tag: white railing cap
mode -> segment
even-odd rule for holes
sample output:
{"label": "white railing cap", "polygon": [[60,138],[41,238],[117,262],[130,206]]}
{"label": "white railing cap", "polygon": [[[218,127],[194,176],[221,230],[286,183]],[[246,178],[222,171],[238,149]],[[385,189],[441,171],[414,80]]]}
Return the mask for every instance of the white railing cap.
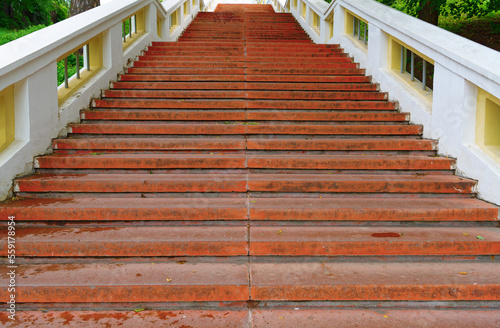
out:
{"label": "white railing cap", "polygon": [[321,0],[306,0],[304,1],[310,4],[310,5],[317,14],[323,18],[329,13],[330,9],[333,5],[335,1],[336,0],[332,0],[331,4],[326,2],[327,1]]}
{"label": "white railing cap", "polygon": [[[398,31],[402,34],[452,60],[489,78],[497,83],[500,83],[500,52],[497,51],[455,34],[394,9],[373,0],[341,0],[343,6],[350,10],[362,11],[363,15],[373,19],[368,19],[369,24],[380,25],[386,25],[386,29],[379,25],[383,30],[387,31],[391,30]],[[398,34],[393,36],[397,38]]]}
{"label": "white railing cap", "polygon": [[19,68],[27,63],[37,59],[56,48],[106,22],[115,24],[121,20],[124,12],[142,3],[146,5],[152,2],[157,4],[157,7],[164,11],[158,0],[115,0],[80,14],[57,23],[1,46],[0,47],[0,76]]}
{"label": "white railing cap", "polygon": [[[184,2],[187,0],[164,0],[161,4],[166,12],[170,15],[172,13]],[[199,0],[201,1],[203,0]]]}

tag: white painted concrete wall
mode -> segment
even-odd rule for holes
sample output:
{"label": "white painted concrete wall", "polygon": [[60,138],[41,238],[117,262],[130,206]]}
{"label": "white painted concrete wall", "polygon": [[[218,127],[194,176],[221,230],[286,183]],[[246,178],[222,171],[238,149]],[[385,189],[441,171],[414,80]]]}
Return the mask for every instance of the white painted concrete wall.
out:
{"label": "white painted concrete wall", "polygon": [[[13,84],[15,89],[15,104],[16,140],[0,153],[0,200],[6,199],[11,191],[13,179],[17,176],[32,173],[33,158],[50,151],[51,140],[58,136],[65,136],[67,123],[78,122],[80,110],[88,107],[92,98],[99,97],[102,89],[108,89],[110,82],[116,80],[118,74],[144,50],[153,41],[160,40],[157,34],[157,18],[164,19],[162,35],[165,41],[175,40],[197,14],[200,0],[196,0],[196,6],[192,7],[191,0],[180,0],[161,3],[156,0],[117,0],[111,1],[103,0],[101,6],[38,31],[0,47],[0,91]],[[58,105],[56,60],[101,33],[103,34],[103,68],[59,107]],[[121,26],[123,20],[143,8],[146,10],[146,32],[124,51],[122,43]],[[191,15],[182,18],[182,25],[170,36],[168,29],[168,20],[172,12],[183,5],[184,1],[189,1]]]}
{"label": "white painted concrete wall", "polygon": [[[439,154],[457,158],[457,171],[459,175],[478,180],[478,196],[486,200],[500,205],[500,164],[487,155],[475,142],[476,118],[478,87],[500,99],[500,53],[437,27],[429,24],[372,0],[334,0],[330,5],[322,0],[299,0],[296,10],[290,4],[290,11],[315,43],[332,43],[339,44],[373,77],[373,81],[379,83],[382,91],[388,92],[391,100],[399,102],[402,111],[411,113],[411,122],[424,125],[424,137],[439,140]],[[414,88],[390,68],[388,60],[388,40],[392,36],[435,61],[434,90],[427,98]],[[350,11],[369,23],[369,39],[368,46],[363,46],[345,33],[345,10]],[[311,28],[308,13],[306,21],[300,15],[300,5],[302,1],[306,4],[307,10],[316,12],[321,17],[321,29],[319,34]],[[334,36],[328,40],[326,21],[332,14],[334,21]]]}

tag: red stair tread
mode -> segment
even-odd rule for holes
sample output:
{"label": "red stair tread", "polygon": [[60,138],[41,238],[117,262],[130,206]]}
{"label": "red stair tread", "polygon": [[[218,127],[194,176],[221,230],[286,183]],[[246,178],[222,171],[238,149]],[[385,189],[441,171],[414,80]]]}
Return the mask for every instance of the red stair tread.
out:
{"label": "red stair tread", "polygon": [[394,170],[398,169],[425,170],[450,170],[454,164],[454,160],[442,157],[396,155],[392,156],[382,155],[368,155],[364,156],[354,155],[300,155],[257,155],[233,154],[220,154],[213,153],[209,154],[111,154],[51,155],[44,156],[35,158],[35,168],[68,168],[83,169],[88,168],[111,169],[142,169],[183,168],[265,168],[270,169],[277,168],[300,169],[333,169]]}
{"label": "red stair tread", "polygon": [[[248,274],[246,264],[232,263],[210,263],[199,261],[188,260],[184,263],[167,262],[80,264],[75,263],[65,264],[28,264],[20,266],[16,269],[18,279],[16,285],[16,301],[32,303],[62,302],[138,302],[189,301],[239,301],[248,300]],[[8,286],[7,266],[3,266],[0,270],[2,276],[0,280],[2,286]],[[0,292],[0,298],[6,302],[8,295],[7,287],[1,287]]]}
{"label": "red stair tread", "polygon": [[376,111],[381,110],[385,111],[389,110],[393,110],[397,107],[395,103],[384,101],[334,101],[336,102],[329,101],[311,100],[307,101],[295,100],[250,100],[245,103],[247,109],[284,109],[288,110],[299,109],[328,110],[363,110]]}
{"label": "red stair tread", "polygon": [[219,89],[228,90],[234,89],[235,90],[245,89],[245,82],[153,82],[155,83],[147,82],[115,82],[111,84],[111,88],[115,90],[126,89],[140,89],[144,90],[148,89],[171,90],[191,90],[205,90],[203,89],[215,90]]}
{"label": "red stair tread", "polygon": [[134,74],[124,74],[119,77],[119,81],[159,81],[163,82],[170,81],[217,81],[221,82],[228,81],[244,81],[246,77],[242,74],[220,75],[209,75],[205,74],[201,75],[176,75],[160,74],[156,75]]}
{"label": "red stair tread", "polygon": [[[107,256],[119,257],[140,256],[242,256],[248,255],[248,246],[247,227],[213,227],[209,226],[191,227],[147,227],[135,226],[131,227],[65,228],[39,228],[17,227],[16,232],[16,255],[21,256],[84,257]],[[1,242],[1,256],[7,256],[7,242]]]}
{"label": "red stair tread", "polygon": [[248,190],[252,191],[269,192],[347,192],[370,193],[378,192],[403,193],[469,193],[474,192],[476,182],[474,181],[454,176],[442,175],[429,175],[425,176],[413,175],[396,175],[340,174],[295,174],[291,175],[283,174],[254,174],[248,176]]}
{"label": "red stair tread", "polygon": [[250,168],[279,168],[302,169],[350,169],[383,170],[402,170],[409,169],[414,170],[437,169],[448,170],[452,168],[454,160],[443,158],[437,158],[425,156],[393,155],[366,155],[362,156],[356,155],[305,155],[301,154],[300,156],[294,155],[247,155],[247,166]]}
{"label": "red stair tread", "polygon": [[299,301],[314,300],[399,300],[432,301],[487,300],[500,300],[500,264],[491,262],[487,263],[469,262],[465,261],[440,263],[424,262],[386,262],[382,263],[360,262],[343,262],[310,260],[299,263],[261,262],[251,261],[251,296],[253,300],[295,300]]}
{"label": "red stair tread", "polygon": [[207,154],[112,154],[88,155],[84,154],[80,155],[52,155],[39,157],[35,159],[35,168],[68,168],[83,169],[88,168],[111,169],[149,169],[172,168],[246,168],[246,156],[242,154],[226,155],[216,154],[212,153],[211,155]]}
{"label": "red stair tread", "polygon": [[221,124],[209,123],[205,124],[171,123],[145,123],[141,124],[135,123],[123,123],[108,123],[70,124],[68,127],[68,133],[99,134],[128,134],[171,135],[176,135],[207,134],[211,135],[216,134],[245,134],[246,130],[246,126],[241,124]]}
{"label": "red stair tread", "polygon": [[354,192],[424,193],[428,192],[441,193],[471,193],[475,191],[475,181],[448,175],[430,175],[426,176],[410,175],[378,175],[356,174],[352,175],[334,174],[240,174],[105,174],[61,174],[57,175],[41,174],[15,180],[15,192],[43,192],[49,190],[56,192],[245,192],[249,191],[270,192]]}
{"label": "red stair tread", "polygon": [[476,199],[434,198],[394,198],[390,197],[378,198],[359,197],[353,198],[340,197],[340,198],[258,198],[249,204],[250,208],[249,215],[252,220],[330,220],[409,221],[413,220],[420,221],[494,221],[499,220],[499,211],[498,207]]}
{"label": "red stair tread", "polygon": [[[271,255],[276,256],[356,256],[399,255],[403,256],[418,255],[496,255],[500,254],[500,232],[495,228],[484,228],[462,227],[458,228],[416,227],[409,228],[393,227],[313,227],[277,225],[273,227],[250,227],[250,255],[259,256]],[[481,236],[485,240],[480,240],[476,237]]]}
{"label": "red stair tread", "polygon": [[340,150],[344,151],[355,150],[398,150],[402,151],[407,150],[436,150],[436,141],[419,139],[398,139],[397,137],[380,139],[359,139],[355,138],[345,139],[335,139],[315,138],[308,140],[304,138],[293,138],[281,139],[275,138],[271,139],[255,138],[251,137],[247,139],[247,149],[260,150]]}
{"label": "red stair tread", "polygon": [[323,112],[301,111],[291,111],[281,110],[279,111],[247,111],[246,116],[246,120],[251,120],[264,121],[268,120],[275,121],[332,121],[330,122],[339,121],[367,121],[376,122],[380,121],[405,122],[407,119],[407,114],[394,112],[386,113],[373,112],[369,113],[364,112],[360,113],[356,112]]}
{"label": "red stair tread", "polygon": [[41,174],[16,180],[15,185],[15,191],[42,192],[50,190],[54,192],[247,192],[247,175],[227,174],[113,174],[61,174],[57,175],[45,174]]}
{"label": "red stair tread", "polygon": [[223,99],[238,98],[245,98],[245,91],[241,90],[231,90],[227,91],[215,90],[118,90],[106,90],[102,92],[103,97],[112,98],[163,98],[161,99],[170,98],[188,98],[192,99],[197,98],[209,98],[214,99],[219,98]]}
{"label": "red stair tread", "polygon": [[110,98],[108,99],[97,99],[93,100],[92,105],[95,108],[140,108],[151,109],[155,108],[164,109],[182,109],[186,108],[207,109],[241,109],[245,108],[245,100],[229,99],[231,100],[223,99],[171,99],[168,101],[163,101],[156,99],[120,99],[118,98],[114,99]]}
{"label": "red stair tread", "polygon": [[409,114],[394,112],[387,113],[381,112],[373,112],[369,113],[361,112],[333,112],[289,111],[284,110],[276,111],[264,111],[222,110],[178,110],[174,111],[157,109],[153,110],[135,109],[102,109],[98,110],[87,110],[81,111],[81,118],[84,120],[139,120],[152,121],[167,120],[190,121],[238,121],[251,120],[264,121],[268,120],[273,121],[361,121],[384,122],[388,121],[397,122],[405,122]]}
{"label": "red stair tread", "polygon": [[386,309],[382,308],[372,309],[315,309],[301,307],[297,309],[256,309],[252,311],[252,327],[270,327],[291,328],[302,327],[331,328],[334,322],[336,327],[351,328],[367,327],[374,328],[399,328],[403,327],[412,328],[432,327],[447,328],[475,328],[498,327],[500,323],[500,311],[493,309],[462,309],[458,310],[450,309]]}
{"label": "red stair tread", "polygon": [[104,109],[98,111],[94,110],[84,111],[81,112],[81,118],[84,120],[149,120],[153,120],[196,121],[216,121],[220,120],[229,121],[245,120],[246,116],[244,111],[237,110],[227,111],[221,111],[205,110],[201,111],[189,110],[180,110],[176,111],[166,110],[134,110],[122,109],[116,110],[110,109],[108,110]]}
{"label": "red stair tread", "polygon": [[194,310],[190,309],[176,310],[144,310],[137,313],[133,310],[115,311],[111,310],[89,311],[43,311],[18,311],[16,314],[16,322],[13,326],[7,316],[8,312],[0,313],[0,323],[4,323],[6,327],[33,328],[60,327],[66,326],[71,327],[110,327],[133,328],[141,327],[145,328],[166,327],[184,328],[189,327],[234,328],[248,327],[248,309],[242,309],[221,308],[220,310]]}
{"label": "red stair tread", "polygon": [[314,76],[310,75],[281,75],[277,74],[269,75],[262,74],[264,75],[246,75],[245,77],[246,81],[259,82],[304,82],[327,83],[354,83],[371,82],[371,78],[363,75],[353,76],[332,76],[326,75],[322,76],[318,75]]}
{"label": "red stair tread", "polygon": [[27,198],[20,200],[4,203],[0,208],[0,214],[6,216],[14,215],[18,221],[81,221],[119,221],[182,220],[247,220],[247,200],[239,198],[218,198],[172,198],[168,199],[158,198],[58,198],[54,199],[48,198],[33,199]]}
{"label": "red stair tread", "polygon": [[297,90],[332,91],[376,91],[378,85],[366,83],[264,83],[252,82],[248,83],[242,82],[223,82],[212,81],[208,82],[122,82],[115,82],[110,86],[114,90],[134,89],[145,90],[235,90],[245,89],[250,90],[288,90],[286,91]]}
{"label": "red stair tread", "polygon": [[117,150],[241,150],[245,149],[245,139],[236,137],[228,138],[154,138],[111,138],[107,139],[101,138],[62,139],[54,139],[53,146],[55,150],[72,149]]}
{"label": "red stair tread", "polygon": [[340,125],[318,124],[314,125],[310,124],[277,124],[261,123],[257,125],[248,125],[246,132],[248,134],[275,134],[279,135],[290,134],[327,135],[418,135],[422,133],[422,127],[417,125]]}

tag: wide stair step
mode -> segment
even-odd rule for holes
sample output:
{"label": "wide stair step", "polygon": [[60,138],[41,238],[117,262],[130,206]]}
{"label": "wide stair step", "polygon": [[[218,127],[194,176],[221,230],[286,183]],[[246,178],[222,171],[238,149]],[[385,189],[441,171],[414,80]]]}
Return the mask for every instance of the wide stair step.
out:
{"label": "wide stair step", "polygon": [[[313,258],[306,258],[299,262],[269,262],[261,260],[251,261],[250,265],[237,259],[208,262],[202,258],[191,258],[180,261],[145,261],[122,263],[91,263],[39,264],[23,265],[18,268],[18,275],[21,279],[17,286],[19,302],[44,303],[49,299],[53,302],[98,302],[103,303],[116,302],[125,299],[130,302],[154,302],[169,301],[173,302],[206,301],[246,301],[251,297],[254,301],[312,300],[366,300],[379,301],[388,299],[395,300],[443,301],[491,300],[497,298],[500,291],[497,279],[499,265],[489,263],[471,263],[456,261],[448,263],[420,263],[417,271],[412,263],[402,262],[386,262],[383,266],[375,263],[339,263],[332,260],[319,261]],[[1,282],[8,285],[7,268],[3,266]],[[2,299],[8,295],[3,291]]]}

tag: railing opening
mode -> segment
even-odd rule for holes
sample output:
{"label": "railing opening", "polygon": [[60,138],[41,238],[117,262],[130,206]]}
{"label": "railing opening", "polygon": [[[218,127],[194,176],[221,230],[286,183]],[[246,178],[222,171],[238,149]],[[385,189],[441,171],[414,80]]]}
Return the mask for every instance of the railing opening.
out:
{"label": "railing opening", "polygon": [[179,20],[180,22],[179,15],[180,9],[178,9],[170,15],[170,24],[169,26],[170,30],[171,35],[174,31],[179,25]]}
{"label": "railing opening", "polygon": [[140,36],[145,33],[145,15],[144,8],[129,17],[122,21],[122,36],[123,48],[126,49],[131,44]]}
{"label": "railing opening", "polygon": [[359,39],[357,40],[362,40],[365,45],[368,43],[368,24],[365,22],[355,17],[354,16],[353,23],[353,37],[357,37]]}
{"label": "railing opening", "polygon": [[345,31],[346,29],[346,34],[352,36],[356,40],[363,46],[367,46],[369,39],[369,27],[367,22],[358,17],[352,13],[346,10],[346,16],[345,20],[346,24]]}
{"label": "railing opening", "polygon": [[320,30],[321,22],[319,15],[315,12],[311,10],[310,9],[312,18],[311,21],[311,25],[313,29],[318,35],[320,34]]}
{"label": "railing opening", "polygon": [[64,84],[64,88],[69,88],[69,78],[76,75],[76,79],[81,80],[81,69],[85,66],[87,71],[90,71],[89,47],[87,43],[86,45],[78,49],[73,53],[69,55],[62,60],[57,63],[57,75],[58,85]]}
{"label": "railing opening", "polygon": [[424,91],[429,90],[433,90],[434,72],[434,65],[423,58],[414,52],[408,49],[401,45],[401,51],[400,74],[409,74],[412,82],[416,81],[422,84],[422,88]]}
{"label": "railing opening", "polygon": [[61,57],[57,61],[58,96],[59,105],[67,99],[79,88],[101,69],[103,64],[103,40],[102,35],[98,35],[87,42]]}

